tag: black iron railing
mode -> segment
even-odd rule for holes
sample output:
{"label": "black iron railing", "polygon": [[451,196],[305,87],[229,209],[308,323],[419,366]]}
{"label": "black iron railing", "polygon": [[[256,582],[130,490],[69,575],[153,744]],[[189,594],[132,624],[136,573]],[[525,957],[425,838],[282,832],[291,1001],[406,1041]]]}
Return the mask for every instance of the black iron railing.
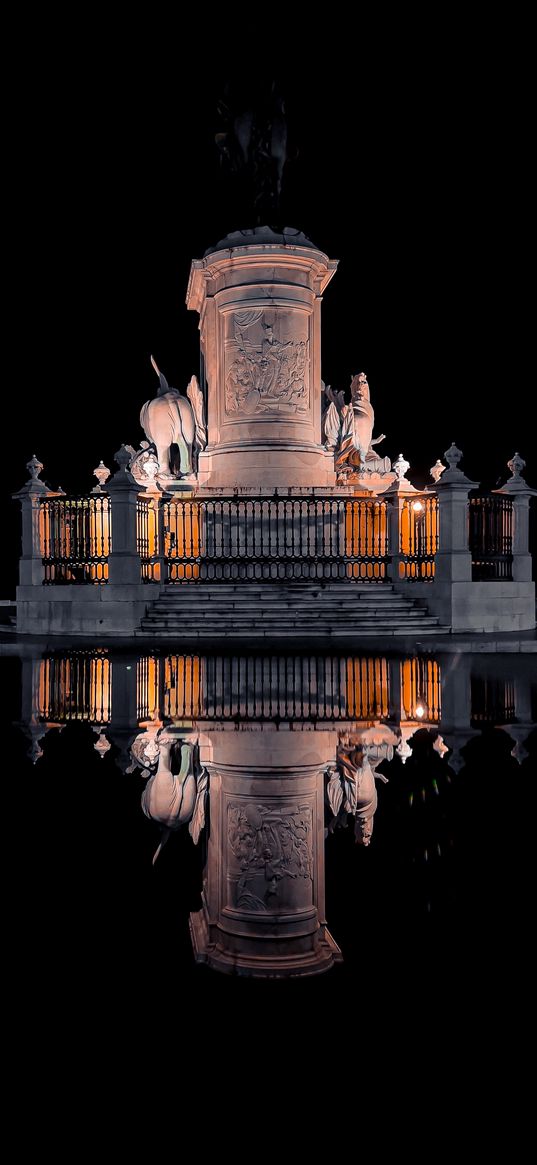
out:
{"label": "black iron railing", "polygon": [[386,580],[388,559],[387,522],[387,502],[383,500],[316,497],[273,496],[269,498],[245,498],[237,496],[225,498],[172,499],[163,503],[163,546],[169,582],[204,580],[353,579],[362,583]]}
{"label": "black iron railing", "polygon": [[499,495],[492,494],[469,498],[469,546],[472,557],[472,577],[473,581],[500,580],[512,580],[512,528],[513,512],[512,499]]}
{"label": "black iron railing", "polygon": [[435,556],[438,549],[438,500],[436,496],[424,496],[416,499],[405,498],[401,512],[400,550],[403,568],[402,577],[410,581],[432,581],[435,573]]}
{"label": "black iron railing", "polygon": [[75,498],[63,497],[46,498],[41,501],[39,513],[41,543],[43,551],[44,584],[104,584],[108,577],[108,559],[111,549],[111,522],[109,497],[103,494]]}
{"label": "black iron railing", "polygon": [[160,565],[157,552],[158,544],[157,517],[156,511],[151,500],[143,497],[137,497],[137,550],[140,557],[141,581],[146,582],[160,581]]}

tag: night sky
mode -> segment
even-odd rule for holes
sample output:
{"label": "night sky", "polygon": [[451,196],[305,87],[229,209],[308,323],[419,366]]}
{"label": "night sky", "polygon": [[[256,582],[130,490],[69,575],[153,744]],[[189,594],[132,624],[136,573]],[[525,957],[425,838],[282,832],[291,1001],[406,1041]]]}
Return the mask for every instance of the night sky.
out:
{"label": "night sky", "polygon": [[398,28],[369,40],[365,31],[344,55],[344,29],[329,46],[322,38],[302,49],[298,30],[276,30],[267,19],[264,36],[245,30],[209,52],[200,35],[177,46],[162,29],[146,43],[142,26],[125,36],[74,38],[72,53],[35,56],[26,71],[32,94],[25,113],[13,97],[7,135],[9,213],[3,218],[8,300],[5,345],[8,424],[3,435],[8,464],[2,507],[13,559],[17,557],[18,513],[8,494],[25,481],[25,463],[34,451],[45,464],[44,480],[69,492],[85,492],[95,483],[91,473],[101,457],[110,468],[120,442],[140,442],[139,408],[157,387],[148,357],[153,353],[171,383],[184,390],[192,373],[199,370],[197,318],[184,305],[190,263],[229,231],[254,225],[254,218],[222,173],[214,141],[219,128],[217,102],[227,83],[253,97],[275,76],[286,98],[291,148],[278,224],[299,228],[340,265],[323,303],[323,379],[347,390],[352,372],[367,371],[377,428],[388,435],[381,451],[393,458],[403,450],[422,485],[428,468],[454,440],[464,449],[467,474],[493,487],[516,448],[528,460],[527,479],[537,484],[536,442],[525,413],[530,390],[528,247],[531,191],[527,81],[520,54],[524,36],[499,28],[430,31],[430,52],[398,45]]}

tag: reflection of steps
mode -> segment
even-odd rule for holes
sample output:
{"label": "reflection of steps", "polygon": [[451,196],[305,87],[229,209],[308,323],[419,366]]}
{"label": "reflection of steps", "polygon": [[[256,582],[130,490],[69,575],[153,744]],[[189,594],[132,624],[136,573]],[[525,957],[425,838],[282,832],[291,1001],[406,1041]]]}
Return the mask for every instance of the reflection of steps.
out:
{"label": "reflection of steps", "polygon": [[172,584],[162,589],[142,621],[140,634],[145,636],[193,638],[294,636],[312,638],[324,635],[332,637],[410,635],[418,638],[428,634],[447,633],[449,629],[439,626],[437,618],[431,616],[413,600],[396,593],[389,584],[368,585],[328,583],[322,586],[313,582],[293,583],[210,583]]}

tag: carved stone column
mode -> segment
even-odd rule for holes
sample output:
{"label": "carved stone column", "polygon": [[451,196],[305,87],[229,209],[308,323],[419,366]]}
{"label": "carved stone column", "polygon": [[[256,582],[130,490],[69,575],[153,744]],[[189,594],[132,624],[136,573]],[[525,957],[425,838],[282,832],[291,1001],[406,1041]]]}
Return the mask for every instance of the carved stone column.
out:
{"label": "carved stone column", "polygon": [[340,959],[340,953],[326,927],[324,909],[324,771],[334,759],[337,739],[335,732],[297,733],[279,732],[272,726],[257,732],[208,731],[200,744],[200,760],[209,771],[210,827],[202,909],[191,916],[191,932],[196,958],[223,972],[268,977],[311,975],[323,972]]}
{"label": "carved stone column", "polygon": [[192,264],[186,305],[200,314],[201,345],[208,383],[208,446],[199,458],[199,483],[212,487],[259,489],[279,487],[323,487],[335,484],[333,456],[321,446],[321,348],[320,315],[322,294],[338,266],[297,231],[278,236],[267,227],[228,236],[212,252]]}

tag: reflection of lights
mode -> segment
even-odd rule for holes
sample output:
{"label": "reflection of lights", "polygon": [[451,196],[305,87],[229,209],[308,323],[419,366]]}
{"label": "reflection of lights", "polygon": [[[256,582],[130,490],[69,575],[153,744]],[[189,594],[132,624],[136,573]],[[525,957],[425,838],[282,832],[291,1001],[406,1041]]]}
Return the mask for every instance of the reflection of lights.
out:
{"label": "reflection of lights", "polygon": [[425,716],[426,710],[422,703],[417,703],[415,710],[415,715],[418,719],[422,719]]}
{"label": "reflection of lights", "polygon": [[412,509],[415,513],[419,513],[423,511],[424,507],[421,501],[414,501],[412,504]]}

